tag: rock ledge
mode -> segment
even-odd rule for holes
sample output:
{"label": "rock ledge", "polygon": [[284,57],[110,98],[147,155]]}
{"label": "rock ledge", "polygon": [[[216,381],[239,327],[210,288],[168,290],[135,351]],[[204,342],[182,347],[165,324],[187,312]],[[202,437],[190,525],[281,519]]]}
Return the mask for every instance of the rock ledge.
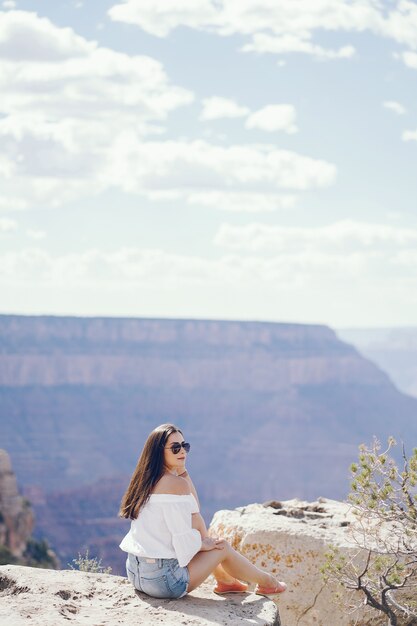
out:
{"label": "rock ledge", "polygon": [[268,626],[281,626],[277,607],[273,601],[252,593],[217,596],[212,591],[213,585],[210,580],[180,600],[158,600],[136,591],[126,578],[111,575],[87,573],[69,570],[57,571],[10,565],[0,566],[0,623],[9,626],[62,626],[71,622],[81,626],[114,626],[126,624],[140,624],[165,626],[192,625],[206,626],[218,624],[222,626],[245,624]]}

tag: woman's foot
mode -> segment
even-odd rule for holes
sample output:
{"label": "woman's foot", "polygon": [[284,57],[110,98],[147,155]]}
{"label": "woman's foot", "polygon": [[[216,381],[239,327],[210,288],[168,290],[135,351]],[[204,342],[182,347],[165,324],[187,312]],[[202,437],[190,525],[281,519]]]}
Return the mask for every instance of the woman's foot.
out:
{"label": "woman's foot", "polygon": [[213,591],[217,594],[220,595],[228,593],[245,593],[248,589],[248,584],[243,583],[236,579],[232,580],[234,581],[228,582],[218,581]]}
{"label": "woman's foot", "polygon": [[277,594],[282,593],[287,589],[287,585],[283,582],[277,580],[274,576],[270,575],[268,584],[262,585],[258,584],[255,590],[255,594],[260,595],[273,595]]}

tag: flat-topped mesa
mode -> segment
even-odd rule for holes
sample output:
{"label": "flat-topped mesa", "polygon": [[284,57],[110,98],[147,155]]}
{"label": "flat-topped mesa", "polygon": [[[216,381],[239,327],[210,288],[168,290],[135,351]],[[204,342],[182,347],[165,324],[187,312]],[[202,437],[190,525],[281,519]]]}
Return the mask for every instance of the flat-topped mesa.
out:
{"label": "flat-topped mesa", "polygon": [[154,388],[163,385],[176,388],[198,389],[202,386],[215,389],[236,390],[243,386],[260,391],[271,391],[291,385],[310,384],[326,381],[341,381],[345,383],[379,384],[387,381],[387,376],[360,356],[355,349],[339,340],[333,330],[323,325],[229,321],[95,318],[0,316],[0,384],[12,387],[30,385],[107,385],[117,383],[128,385],[140,384]]}
{"label": "flat-topped mesa", "polygon": [[18,490],[16,477],[12,470],[9,454],[4,450],[0,449],[0,544],[6,547],[14,557],[21,557],[26,547],[28,540],[32,533],[34,522],[34,514],[27,500],[20,495]]}

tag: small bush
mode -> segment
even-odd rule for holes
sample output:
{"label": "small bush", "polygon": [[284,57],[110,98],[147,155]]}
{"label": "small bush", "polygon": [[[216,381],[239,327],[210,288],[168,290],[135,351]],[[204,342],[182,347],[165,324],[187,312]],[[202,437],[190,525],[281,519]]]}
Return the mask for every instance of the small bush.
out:
{"label": "small bush", "polygon": [[84,557],[79,552],[77,560],[76,558],[71,561],[75,564],[75,568],[71,563],[67,563],[71,569],[85,572],[98,573],[110,574],[113,568],[109,567],[103,567],[101,563],[102,561],[100,558],[98,561],[96,557],[92,558],[89,557],[89,549],[87,549]]}
{"label": "small bush", "polygon": [[391,457],[390,452],[397,442],[390,436],[387,448],[381,452],[381,444],[375,438],[371,447],[360,446],[359,461],[351,465],[352,480],[350,498],[357,521],[351,528],[351,543],[356,552],[348,558],[342,556],[337,548],[332,547],[326,556],[327,560],[322,570],[325,581],[335,582],[357,595],[356,608],[364,605],[386,617],[389,626],[417,626],[417,448],[408,458],[403,444],[401,466]]}

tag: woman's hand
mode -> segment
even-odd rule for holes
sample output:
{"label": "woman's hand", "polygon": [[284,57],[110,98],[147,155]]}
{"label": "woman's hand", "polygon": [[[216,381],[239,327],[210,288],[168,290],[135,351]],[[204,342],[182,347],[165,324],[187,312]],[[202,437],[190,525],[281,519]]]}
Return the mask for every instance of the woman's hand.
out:
{"label": "woman's hand", "polygon": [[215,549],[224,549],[225,545],[225,540],[216,538],[212,538],[207,536],[202,539],[202,547],[201,545],[200,551],[209,551]]}

